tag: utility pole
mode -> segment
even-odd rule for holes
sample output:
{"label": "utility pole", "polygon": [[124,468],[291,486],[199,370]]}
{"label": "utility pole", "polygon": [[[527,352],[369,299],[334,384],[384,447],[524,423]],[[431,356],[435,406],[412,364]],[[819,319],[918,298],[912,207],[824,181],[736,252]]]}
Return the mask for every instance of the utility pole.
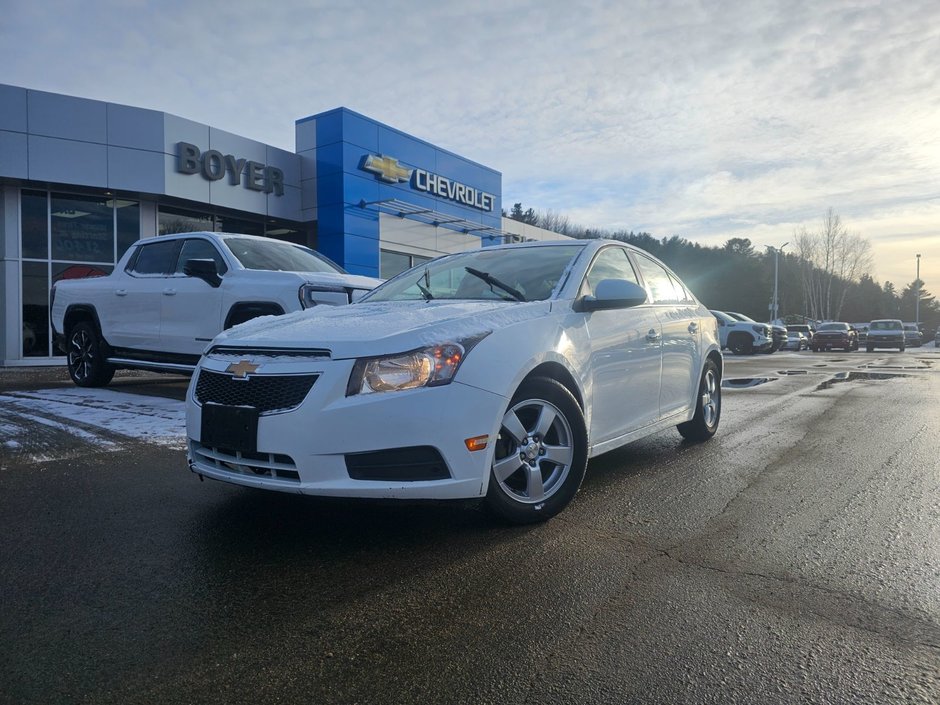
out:
{"label": "utility pole", "polygon": [[778,260],[780,251],[790,243],[786,242],[778,248],[773,248],[775,256],[774,265],[774,284],[773,297],[771,305],[771,310],[772,314],[771,323],[775,323],[779,317],[778,276]]}
{"label": "utility pole", "polygon": [[920,283],[920,276],[919,274],[921,254],[916,254],[916,275],[915,284],[916,288],[915,311],[915,324],[919,331],[919,315]]}

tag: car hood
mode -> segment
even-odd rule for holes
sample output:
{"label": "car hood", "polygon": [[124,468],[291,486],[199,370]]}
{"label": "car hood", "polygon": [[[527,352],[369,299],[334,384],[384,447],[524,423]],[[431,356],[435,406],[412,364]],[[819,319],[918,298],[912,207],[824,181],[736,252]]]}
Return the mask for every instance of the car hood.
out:
{"label": "car hood", "polygon": [[333,272],[311,272],[309,273],[299,273],[307,283],[317,286],[333,286],[346,288],[347,287],[368,290],[374,289],[385,280],[366,276]]}
{"label": "car hood", "polygon": [[215,344],[248,348],[304,348],[329,349],[334,359],[365,357],[402,352],[426,346],[468,338],[547,314],[551,309],[551,302],[449,301],[400,301],[396,302],[366,302],[337,307],[322,306],[280,316],[268,316],[257,318],[226,331],[215,338]]}

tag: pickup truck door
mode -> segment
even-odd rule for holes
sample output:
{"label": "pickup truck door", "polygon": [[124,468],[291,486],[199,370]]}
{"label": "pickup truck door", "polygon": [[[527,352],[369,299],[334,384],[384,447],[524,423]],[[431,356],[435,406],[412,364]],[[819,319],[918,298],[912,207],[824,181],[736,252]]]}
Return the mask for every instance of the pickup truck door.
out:
{"label": "pickup truck door", "polygon": [[161,291],[161,350],[170,353],[192,355],[200,355],[206,346],[222,329],[221,311],[222,301],[222,287],[214,287],[201,278],[186,275],[183,271],[184,263],[190,259],[214,259],[219,274],[224,275],[228,270],[225,260],[212,243],[202,238],[184,239],[177,261],[174,274],[167,278]]}
{"label": "pickup truck door", "polygon": [[[180,245],[178,240],[155,242],[139,245],[137,253],[130,259],[125,272],[117,273],[110,291],[106,291],[98,311],[104,337],[113,348],[128,348],[140,351],[158,351],[160,347],[160,323],[161,293],[167,277],[167,272],[176,261],[175,255]],[[116,350],[116,356],[121,356],[121,350]]]}

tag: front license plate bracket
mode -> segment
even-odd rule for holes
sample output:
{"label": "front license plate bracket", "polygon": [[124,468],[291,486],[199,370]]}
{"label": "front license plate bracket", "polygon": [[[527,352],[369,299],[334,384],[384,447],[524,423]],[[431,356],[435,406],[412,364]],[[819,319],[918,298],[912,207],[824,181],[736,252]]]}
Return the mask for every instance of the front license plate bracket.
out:
{"label": "front license plate bracket", "polygon": [[259,411],[255,406],[231,406],[208,402],[202,405],[200,441],[203,446],[228,449],[236,451],[253,453],[257,451],[257,438]]}

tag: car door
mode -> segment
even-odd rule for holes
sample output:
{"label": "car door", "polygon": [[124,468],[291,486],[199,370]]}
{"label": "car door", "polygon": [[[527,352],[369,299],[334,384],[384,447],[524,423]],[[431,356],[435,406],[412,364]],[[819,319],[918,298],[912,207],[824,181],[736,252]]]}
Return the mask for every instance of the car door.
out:
{"label": "car door", "polygon": [[[590,436],[594,444],[612,440],[654,422],[658,415],[662,347],[657,316],[652,306],[645,304],[629,309],[600,310],[585,314],[585,327],[590,340],[590,370],[592,405]],[[605,279],[623,279],[640,284],[624,248],[612,245],[600,250],[585,277],[580,295],[591,295],[596,284]]]}
{"label": "car door", "polygon": [[211,259],[215,261],[218,273],[222,277],[229,269],[223,257],[214,244],[203,238],[186,238],[182,243],[173,274],[167,279],[161,293],[161,349],[169,353],[191,355],[200,355],[207,344],[222,330],[222,289],[211,285],[202,278],[186,275],[183,270],[186,261],[192,259]]}
{"label": "car door", "polygon": [[662,376],[659,401],[659,416],[664,418],[687,408],[694,397],[698,382],[698,369],[701,356],[701,335],[698,305],[677,278],[662,265],[651,258],[634,252],[634,258],[645,282],[656,312],[662,332]]}
{"label": "car door", "polygon": [[[152,242],[139,245],[137,253],[130,259],[125,270],[125,275],[116,280],[110,302],[101,310],[103,334],[112,347],[138,351],[160,351],[160,325],[162,292],[169,272],[174,267],[180,240],[156,240]],[[121,351],[117,349],[116,354],[120,357]]]}

